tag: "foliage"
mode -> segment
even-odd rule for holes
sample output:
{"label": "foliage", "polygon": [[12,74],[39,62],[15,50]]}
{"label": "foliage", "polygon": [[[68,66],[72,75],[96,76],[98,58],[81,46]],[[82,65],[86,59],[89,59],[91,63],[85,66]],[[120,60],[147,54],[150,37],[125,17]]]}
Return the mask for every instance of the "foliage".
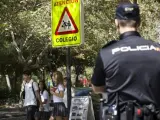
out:
{"label": "foliage", "polygon": [[[56,49],[51,48],[51,12],[51,4],[50,0],[1,0],[0,3],[0,47],[0,75],[9,74],[13,79],[16,83],[17,78],[20,82],[22,72],[24,68],[28,66],[32,68],[36,75],[42,74],[40,70],[43,68],[48,71],[55,67],[60,67],[66,65],[66,48],[62,48]],[[84,24],[85,32],[85,43],[78,47],[71,47],[71,59],[72,64],[75,68],[75,73],[78,74],[83,73],[85,66],[93,67],[97,53],[102,46],[111,40],[118,39],[118,35],[114,23],[115,8],[120,0],[84,0],[84,14],[85,20]],[[147,0],[143,1],[137,0],[141,10],[142,22],[140,29],[141,34],[146,38],[158,41],[158,32],[160,31],[159,26],[160,26],[159,19],[160,4],[159,0]],[[89,77],[91,74],[91,70],[89,70]]]}
{"label": "foliage", "polygon": [[[150,40],[158,41],[158,35],[156,29],[157,31],[156,27],[157,29],[159,22],[159,13],[156,11],[160,10],[160,4],[156,1],[154,2],[150,0],[145,0],[147,1],[143,1],[139,2],[141,1],[138,2],[140,7],[141,13],[141,26],[139,32],[140,30],[141,35],[147,39],[152,39]],[[154,23],[152,22],[153,20],[154,22]]]}

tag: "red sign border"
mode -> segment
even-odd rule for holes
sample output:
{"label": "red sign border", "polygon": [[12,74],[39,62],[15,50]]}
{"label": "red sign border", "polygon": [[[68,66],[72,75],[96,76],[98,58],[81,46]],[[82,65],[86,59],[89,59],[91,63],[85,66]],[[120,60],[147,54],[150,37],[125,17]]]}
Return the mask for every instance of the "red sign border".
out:
{"label": "red sign border", "polygon": [[[60,35],[71,34],[79,32],[78,31],[78,29],[69,11],[67,7],[65,7],[60,19],[60,20],[56,29],[55,35]],[[65,13],[66,11],[68,15],[75,29],[76,30],[66,31],[62,32],[58,32],[58,30],[61,24],[63,17]]]}

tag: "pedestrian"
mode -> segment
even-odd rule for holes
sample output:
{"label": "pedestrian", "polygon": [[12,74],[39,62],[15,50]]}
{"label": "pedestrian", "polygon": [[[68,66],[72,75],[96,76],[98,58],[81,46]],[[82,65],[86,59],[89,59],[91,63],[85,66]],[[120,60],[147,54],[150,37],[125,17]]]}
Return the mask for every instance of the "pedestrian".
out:
{"label": "pedestrian", "polygon": [[43,109],[44,107],[43,111],[40,111],[40,119],[38,120],[49,120],[50,116],[49,107],[49,94],[47,90],[47,88],[45,82],[46,81],[39,81],[40,94],[43,105]]}
{"label": "pedestrian", "polygon": [[94,72],[92,78],[92,86],[93,90],[97,93],[102,93],[107,92],[108,98],[106,105],[105,104],[106,109],[104,112],[103,120],[111,119],[112,118],[118,120],[160,120],[160,99],[159,95],[160,87],[160,45],[155,42],[150,40],[146,40],[142,37],[138,31],[137,31],[140,25],[140,10],[138,4],[126,3],[122,3],[118,5],[116,10],[115,23],[117,30],[120,34],[119,40],[114,40],[105,45],[100,51],[97,58],[95,67]]}
{"label": "pedestrian", "polygon": [[[67,120],[68,120],[69,111],[68,110],[67,96],[67,77],[64,77],[64,83],[63,81],[65,91],[64,92],[63,102],[64,102],[66,108],[64,109],[66,109],[65,112],[65,117],[62,119]],[[75,95],[75,91],[73,87],[71,87],[71,96],[74,97]]]}
{"label": "pedestrian", "polygon": [[24,106],[26,107],[27,115],[26,120],[35,120],[35,116],[36,112],[38,112],[40,106],[40,110],[41,108],[42,110],[43,106],[39,92],[38,84],[31,79],[31,73],[28,69],[27,71],[24,71],[23,74],[23,80],[25,81],[24,90],[25,95],[24,99],[25,97],[24,102]]}
{"label": "pedestrian", "polygon": [[66,116],[65,113],[65,105],[63,101],[64,93],[63,77],[62,73],[60,71],[56,71],[55,73],[54,71],[52,78],[55,84],[55,85],[54,87],[50,89],[50,93],[53,95],[53,99],[54,105],[53,105],[54,107],[51,115],[50,120],[54,120],[52,119],[56,118],[56,120],[62,120],[62,118]]}

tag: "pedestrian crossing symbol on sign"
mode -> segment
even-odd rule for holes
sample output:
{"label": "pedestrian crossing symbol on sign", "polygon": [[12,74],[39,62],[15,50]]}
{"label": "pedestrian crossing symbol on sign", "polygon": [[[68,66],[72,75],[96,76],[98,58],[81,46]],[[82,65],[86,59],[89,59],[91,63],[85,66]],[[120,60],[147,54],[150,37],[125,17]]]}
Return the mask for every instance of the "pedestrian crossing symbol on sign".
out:
{"label": "pedestrian crossing symbol on sign", "polygon": [[69,34],[78,33],[78,29],[69,11],[67,7],[65,7],[60,19],[60,20],[56,29],[55,34],[56,35],[62,35]]}

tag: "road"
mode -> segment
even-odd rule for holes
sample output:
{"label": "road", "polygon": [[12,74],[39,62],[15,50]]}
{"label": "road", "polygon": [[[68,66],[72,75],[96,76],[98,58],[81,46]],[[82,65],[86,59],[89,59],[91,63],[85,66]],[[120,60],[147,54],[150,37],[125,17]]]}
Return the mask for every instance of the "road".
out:
{"label": "road", "polygon": [[24,109],[14,108],[6,108],[4,109],[0,109],[0,120],[25,120],[25,113]]}

